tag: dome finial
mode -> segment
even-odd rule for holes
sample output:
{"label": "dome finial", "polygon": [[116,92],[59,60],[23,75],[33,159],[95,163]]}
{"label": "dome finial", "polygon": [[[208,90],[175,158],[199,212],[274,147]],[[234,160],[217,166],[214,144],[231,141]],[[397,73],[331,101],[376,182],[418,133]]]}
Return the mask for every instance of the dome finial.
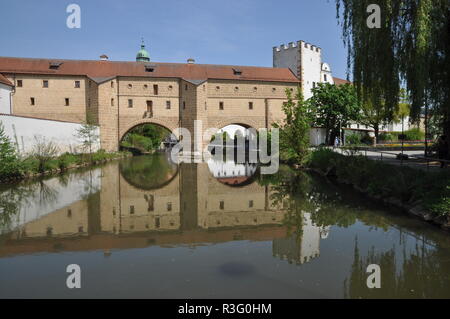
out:
{"label": "dome finial", "polygon": [[141,39],[141,48],[138,52],[136,56],[136,61],[142,61],[146,62],[150,61],[150,57],[148,52],[145,48],[144,38],[142,36]]}

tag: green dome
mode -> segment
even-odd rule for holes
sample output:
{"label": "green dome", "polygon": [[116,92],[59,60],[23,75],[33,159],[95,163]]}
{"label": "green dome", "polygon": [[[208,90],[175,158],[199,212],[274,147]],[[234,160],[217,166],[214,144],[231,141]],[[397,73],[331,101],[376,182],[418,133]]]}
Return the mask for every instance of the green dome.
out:
{"label": "green dome", "polygon": [[148,52],[145,48],[145,46],[143,42],[142,41],[141,48],[138,52],[136,56],[136,61],[150,61],[150,57]]}

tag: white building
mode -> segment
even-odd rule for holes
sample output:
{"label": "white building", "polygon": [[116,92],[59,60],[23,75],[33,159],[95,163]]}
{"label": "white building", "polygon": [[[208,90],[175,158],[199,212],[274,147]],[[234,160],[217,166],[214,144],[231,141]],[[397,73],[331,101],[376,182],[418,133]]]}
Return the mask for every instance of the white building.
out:
{"label": "white building", "polygon": [[[273,67],[285,68],[289,68],[301,81],[302,92],[305,100],[313,96],[311,90],[319,83],[327,83],[339,85],[351,82],[338,78],[332,76],[332,71],[330,65],[322,61],[322,49],[319,47],[304,41],[298,41],[296,42],[291,42],[287,45],[282,44],[280,47],[273,47]],[[325,132],[323,128],[313,128],[310,132],[310,141],[311,145],[319,145],[325,143]],[[393,122],[380,127],[380,131],[389,132],[402,132],[402,122],[395,123]],[[373,129],[357,124],[352,124],[348,129],[373,132]],[[410,129],[409,118],[405,117],[403,121],[403,128],[405,131]]]}
{"label": "white building", "polygon": [[12,112],[12,100],[11,96],[14,85],[10,82],[7,78],[0,74],[0,114],[11,114]]}
{"label": "white building", "polygon": [[[282,44],[280,47],[273,47],[273,67],[280,68],[288,68],[301,80],[302,92],[304,96],[304,99],[308,99],[312,96],[311,89],[315,87],[319,83],[327,83],[334,84],[335,80],[332,75],[330,66],[322,61],[322,50],[320,47],[307,43],[304,41],[299,41],[295,42],[291,42],[287,45]],[[346,80],[338,79],[340,81],[344,81]]]}

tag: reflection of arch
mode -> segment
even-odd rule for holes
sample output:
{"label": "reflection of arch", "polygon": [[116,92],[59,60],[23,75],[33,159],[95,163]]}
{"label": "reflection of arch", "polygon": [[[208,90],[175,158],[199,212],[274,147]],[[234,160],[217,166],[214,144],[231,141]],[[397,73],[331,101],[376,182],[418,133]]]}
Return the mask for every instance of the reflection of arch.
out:
{"label": "reflection of arch", "polygon": [[[241,163],[221,162],[218,166],[216,161],[212,160],[213,161],[208,161],[208,169],[210,173],[216,181],[227,186],[234,187],[240,187],[249,185],[255,182],[258,176],[258,166],[254,164],[246,163]],[[243,164],[245,172],[241,172]],[[225,167],[225,173],[223,170]]]}
{"label": "reflection of arch", "polygon": [[[140,190],[154,190],[163,188],[170,184],[178,175],[179,167],[174,163],[170,162],[170,159],[164,158],[166,154],[153,154],[155,155],[129,158],[120,162],[119,169],[120,174],[128,184]],[[166,165],[162,167],[161,163],[165,163]]]}
{"label": "reflection of arch", "polygon": [[170,121],[167,121],[155,118],[150,118],[152,119],[141,119],[133,122],[127,125],[126,129],[121,129],[119,134],[120,138],[120,142],[128,132],[132,130],[132,129],[144,124],[152,124],[160,126],[166,129],[171,132],[172,132],[178,127],[177,123],[170,123]]}

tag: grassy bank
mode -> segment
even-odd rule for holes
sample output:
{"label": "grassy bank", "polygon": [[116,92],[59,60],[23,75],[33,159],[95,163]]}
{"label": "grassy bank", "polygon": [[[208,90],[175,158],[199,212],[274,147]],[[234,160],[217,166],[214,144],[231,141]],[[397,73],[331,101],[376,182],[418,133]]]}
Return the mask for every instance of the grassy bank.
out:
{"label": "grassy bank", "polygon": [[111,160],[130,156],[130,153],[126,152],[105,152],[104,150],[100,150],[91,154],[79,154],[65,153],[59,156],[46,158],[31,156],[16,159],[14,165],[11,165],[9,170],[2,169],[0,176],[0,181],[4,182],[23,179],[31,177],[64,171],[74,168],[82,167],[104,163]]}
{"label": "grassy bank", "polygon": [[328,149],[320,149],[311,153],[307,163],[308,167],[328,176],[334,176],[340,182],[350,184],[359,190],[366,193],[372,197],[395,203],[404,208],[409,208],[421,211],[425,219],[431,219],[441,224],[450,224],[450,173],[446,169],[439,172],[428,172],[408,167],[395,166],[371,160],[361,156],[345,156]]}

